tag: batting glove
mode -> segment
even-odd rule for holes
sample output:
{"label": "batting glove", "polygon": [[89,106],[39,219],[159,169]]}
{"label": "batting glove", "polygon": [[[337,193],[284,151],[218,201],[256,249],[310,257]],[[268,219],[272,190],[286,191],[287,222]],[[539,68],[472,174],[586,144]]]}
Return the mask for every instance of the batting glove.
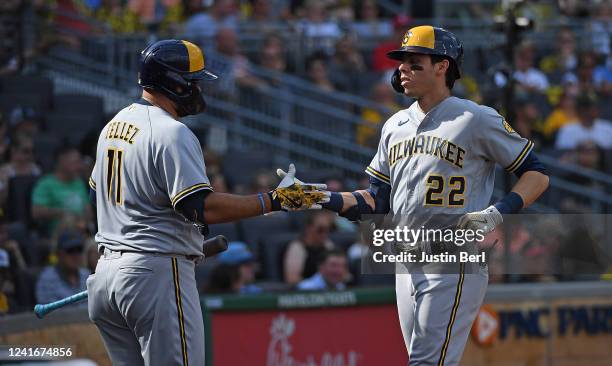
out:
{"label": "batting glove", "polygon": [[292,211],[314,209],[322,209],[321,203],[329,202],[330,192],[326,191],[327,187],[325,184],[305,183],[295,177],[296,169],[294,164],[290,164],[288,172],[284,172],[282,169],[278,169],[277,173],[282,179],[278,186],[275,190],[268,192],[271,198],[273,211],[279,210]]}
{"label": "batting glove", "polygon": [[458,222],[457,227],[461,229],[470,229],[475,231],[479,230],[486,234],[494,230],[496,226],[503,222],[503,218],[501,214],[495,206],[490,206],[484,210],[476,212],[467,213],[460,218]]}

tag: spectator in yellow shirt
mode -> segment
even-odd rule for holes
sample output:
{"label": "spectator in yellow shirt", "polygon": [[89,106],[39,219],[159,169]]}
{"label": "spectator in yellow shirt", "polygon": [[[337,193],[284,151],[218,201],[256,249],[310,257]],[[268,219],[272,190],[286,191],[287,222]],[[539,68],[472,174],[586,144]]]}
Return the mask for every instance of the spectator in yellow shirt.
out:
{"label": "spectator in yellow shirt", "polygon": [[553,83],[559,83],[565,73],[574,71],[578,63],[576,41],[574,32],[569,28],[563,28],[557,33],[556,48],[556,52],[543,58],[539,65],[540,69],[550,78]]}
{"label": "spectator in yellow shirt", "polygon": [[576,114],[575,105],[575,100],[574,96],[564,90],[557,105],[553,111],[549,115],[544,122],[543,131],[544,135],[548,138],[550,138],[563,126],[571,122],[575,122],[578,118]]}
{"label": "spectator in yellow shirt", "polygon": [[396,103],[394,92],[388,82],[380,82],[374,86],[371,99],[374,102],[378,103],[387,109],[385,112],[378,109],[368,107],[363,109],[361,115],[364,124],[358,126],[356,133],[356,141],[359,145],[366,146],[376,147],[378,142],[377,136],[382,123],[393,113],[401,108],[399,104]]}

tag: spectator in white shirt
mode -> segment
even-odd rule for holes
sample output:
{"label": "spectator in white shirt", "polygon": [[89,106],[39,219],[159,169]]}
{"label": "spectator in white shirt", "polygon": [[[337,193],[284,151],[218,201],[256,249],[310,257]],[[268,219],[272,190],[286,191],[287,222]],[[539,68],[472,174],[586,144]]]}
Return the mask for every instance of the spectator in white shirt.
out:
{"label": "spectator in white shirt", "polygon": [[535,50],[532,43],[524,43],[519,48],[516,54],[515,60],[516,66],[516,70],[514,73],[514,79],[518,82],[519,86],[523,88],[528,92],[543,92],[548,88],[549,84],[547,77],[543,72],[534,67]]}
{"label": "spectator in white shirt", "polygon": [[205,43],[206,39],[210,39],[215,36],[220,28],[229,28],[233,30],[238,30],[238,8],[234,0],[215,0],[208,11],[195,14],[188,19],[185,26],[185,36],[191,40],[193,40],[197,43]]}
{"label": "spectator in white shirt", "polygon": [[599,110],[597,106],[597,99],[593,94],[580,95],[576,100],[576,106],[578,118],[577,122],[568,124],[562,127],[558,133],[555,145],[557,149],[576,149],[582,142],[590,140],[594,142],[600,147],[604,149],[612,149],[612,122],[599,118]]}
{"label": "spectator in white shirt", "polygon": [[601,1],[595,8],[590,20],[589,29],[591,37],[591,42],[598,53],[606,55],[610,54],[610,36],[612,33],[612,22],[610,21],[612,14],[612,6],[609,1]]}
{"label": "spectator in white shirt", "polygon": [[325,3],[319,0],[306,0],[305,5],[305,17],[304,22],[301,23],[304,32],[307,37],[322,37],[339,38],[342,33],[337,23],[330,20],[326,11],[326,7]]}
{"label": "spectator in white shirt", "polygon": [[392,36],[393,32],[393,27],[390,21],[386,19],[380,19],[378,5],[376,0],[362,0],[361,3],[357,8],[358,21],[352,23],[352,29],[358,37],[371,37],[386,38]]}
{"label": "spectator in white shirt", "polygon": [[342,36],[342,31],[336,22],[330,20],[326,11],[326,6],[324,2],[320,0],[306,0],[304,5],[305,13],[305,19],[301,20],[297,25],[298,30],[306,37],[306,47],[316,49],[322,49],[328,54],[332,54],[334,48],[335,40]]}

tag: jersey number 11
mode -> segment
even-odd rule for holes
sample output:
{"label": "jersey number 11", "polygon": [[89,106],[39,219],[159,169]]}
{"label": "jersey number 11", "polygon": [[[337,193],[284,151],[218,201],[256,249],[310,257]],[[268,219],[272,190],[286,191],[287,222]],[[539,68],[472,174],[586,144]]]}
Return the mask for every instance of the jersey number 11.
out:
{"label": "jersey number 11", "polygon": [[106,183],[107,193],[107,199],[111,202],[113,202],[118,205],[122,205],[122,176],[123,150],[114,148],[108,148],[106,157],[107,159]]}

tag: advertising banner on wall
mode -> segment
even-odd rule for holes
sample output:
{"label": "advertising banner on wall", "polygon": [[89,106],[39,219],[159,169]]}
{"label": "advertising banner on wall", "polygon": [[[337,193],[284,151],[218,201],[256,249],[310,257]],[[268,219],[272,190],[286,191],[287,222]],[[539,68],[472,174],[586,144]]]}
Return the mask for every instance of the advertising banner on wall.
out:
{"label": "advertising banner on wall", "polygon": [[212,319],[213,357],[214,365],[223,365],[312,366],[402,365],[406,365],[408,358],[398,325],[396,308],[392,304],[379,306],[364,306],[341,308],[261,311],[251,312],[226,312],[215,314]]}
{"label": "advertising banner on wall", "polygon": [[[333,293],[308,293],[245,297],[208,298],[208,356],[212,365],[219,366],[244,364],[274,366],[314,366],[407,365],[408,357],[398,321],[393,288],[381,289],[363,289]],[[611,365],[612,359],[609,347],[612,342],[612,296],[602,293],[607,287],[597,290],[584,288],[582,292],[590,292],[593,296],[576,296],[580,283],[570,284],[554,284],[505,286],[493,286],[475,321],[463,355],[462,365],[480,366],[491,365],[525,364],[542,365]]]}

